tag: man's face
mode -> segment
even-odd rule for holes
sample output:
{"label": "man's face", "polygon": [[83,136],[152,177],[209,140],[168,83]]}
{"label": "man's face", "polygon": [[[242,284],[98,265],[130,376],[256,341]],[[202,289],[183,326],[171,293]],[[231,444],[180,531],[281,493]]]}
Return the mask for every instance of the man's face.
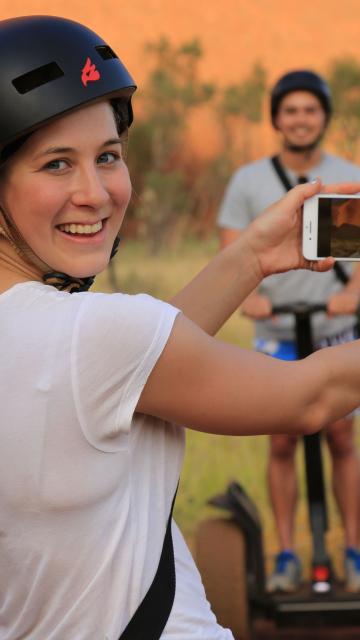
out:
{"label": "man's face", "polygon": [[285,147],[301,150],[302,148],[306,149],[316,145],[317,141],[320,141],[326,125],[326,114],[319,99],[314,94],[307,91],[294,91],[284,96],[280,103],[277,115],[275,119],[275,126],[282,134]]}

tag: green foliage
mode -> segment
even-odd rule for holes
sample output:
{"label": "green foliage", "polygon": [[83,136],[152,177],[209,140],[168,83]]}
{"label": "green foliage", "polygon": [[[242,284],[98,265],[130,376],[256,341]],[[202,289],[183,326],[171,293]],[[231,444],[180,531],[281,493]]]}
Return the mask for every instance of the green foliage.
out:
{"label": "green foliage", "polygon": [[264,95],[266,88],[266,73],[264,68],[259,63],[255,64],[249,77],[242,82],[236,85],[231,85],[225,88],[220,105],[220,111],[224,117],[231,115],[238,115],[243,117],[249,121],[256,123],[260,121],[262,117],[262,108]]}
{"label": "green foliage", "polygon": [[185,43],[179,47],[174,47],[167,38],[162,37],[157,41],[147,44],[145,50],[154,61],[154,66],[149,75],[143,96],[144,110],[147,122],[151,123],[153,139],[153,158],[156,168],[160,170],[166,170],[170,161],[180,142],[181,135],[186,129],[187,120],[190,110],[211,99],[215,88],[209,83],[203,83],[199,81],[197,64],[202,55],[202,49],[199,42],[195,40]]}
{"label": "green foliage", "polygon": [[188,211],[189,207],[189,195],[185,186],[185,179],[183,173],[179,170],[174,170],[170,172],[161,172],[157,170],[153,170],[148,172],[146,176],[140,204],[137,210],[137,217],[144,222],[144,233],[146,237],[148,245],[152,253],[157,253],[167,240],[171,242],[172,231],[176,231],[177,223],[180,217]]}
{"label": "green foliage", "polygon": [[[256,125],[261,121],[263,112],[263,102],[266,89],[266,72],[260,63],[256,63],[253,67],[248,77],[238,84],[225,87],[218,99],[217,109],[219,122],[222,128],[223,148],[223,152],[224,161],[232,166],[237,158],[237,164],[248,162],[252,157],[252,125]],[[242,143],[240,149],[236,147],[234,132],[235,128],[241,131],[241,137]]]}
{"label": "green foliage", "polygon": [[334,128],[336,132],[338,146],[341,151],[351,159],[355,159],[358,147],[358,141],[360,133],[360,64],[355,58],[345,57],[332,62],[328,78],[333,97],[335,107],[334,120]]}
{"label": "green foliage", "polygon": [[[243,133],[243,147],[250,148],[250,125],[258,123],[261,118],[263,97],[265,89],[265,71],[260,64],[256,64],[247,78],[242,83],[219,90],[213,83],[200,81],[199,64],[203,54],[200,42],[196,39],[175,46],[165,36],[145,45],[146,61],[150,69],[145,87],[139,95],[141,118],[136,120],[131,134],[128,163],[135,194],[129,213],[153,252],[158,252],[165,243],[173,244],[181,233],[197,230],[202,234],[205,222],[211,229],[215,212],[233,168],[235,157],[237,165],[244,154],[238,151],[233,142],[233,131],[240,123]],[[215,158],[202,162],[202,167],[192,156],[186,144],[187,128],[190,115],[195,109],[204,104],[210,104],[215,108],[217,121],[222,130],[223,148]]]}
{"label": "green foliage", "polygon": [[190,209],[190,198],[188,180],[184,166],[185,140],[189,115],[194,108],[209,101],[214,94],[214,87],[209,83],[200,83],[197,64],[203,54],[200,43],[196,40],[189,41],[177,47],[171,44],[167,38],[162,37],[158,40],[147,44],[145,50],[151,68],[146,85],[141,95],[141,108],[143,116],[139,123],[135,125],[131,140],[129,159],[129,169],[133,179],[134,190],[137,195],[132,214],[139,224],[139,228],[146,237],[152,252],[157,252],[164,243],[172,241],[183,216]]}

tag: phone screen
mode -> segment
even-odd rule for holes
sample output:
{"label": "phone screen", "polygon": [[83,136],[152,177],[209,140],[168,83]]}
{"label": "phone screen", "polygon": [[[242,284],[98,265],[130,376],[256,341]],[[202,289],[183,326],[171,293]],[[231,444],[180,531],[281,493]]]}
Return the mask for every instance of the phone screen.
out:
{"label": "phone screen", "polygon": [[336,197],[321,197],[318,201],[318,256],[323,257],[332,256],[336,258],[360,258],[360,198]]}

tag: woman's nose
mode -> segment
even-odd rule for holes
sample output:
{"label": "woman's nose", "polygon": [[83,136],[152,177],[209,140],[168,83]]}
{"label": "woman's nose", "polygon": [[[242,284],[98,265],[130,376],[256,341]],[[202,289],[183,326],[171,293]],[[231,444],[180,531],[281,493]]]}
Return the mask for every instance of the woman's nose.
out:
{"label": "woman's nose", "polygon": [[110,195],[104,182],[95,167],[87,167],[85,168],[79,169],[74,180],[72,199],[73,203],[77,206],[87,206],[97,210],[105,205],[110,200]]}

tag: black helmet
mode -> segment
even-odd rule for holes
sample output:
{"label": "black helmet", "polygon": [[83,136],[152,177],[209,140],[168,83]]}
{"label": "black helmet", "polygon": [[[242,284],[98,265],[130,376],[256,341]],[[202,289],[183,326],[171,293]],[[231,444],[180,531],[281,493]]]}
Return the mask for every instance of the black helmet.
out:
{"label": "black helmet", "polygon": [[272,123],[275,127],[275,120],[281,100],[287,94],[294,91],[307,91],[316,95],[319,99],[327,116],[328,121],[332,111],[332,104],[330,88],[323,78],[314,72],[307,70],[296,70],[286,74],[279,79],[273,88],[271,94],[271,117]]}
{"label": "black helmet", "polygon": [[125,119],[124,128],[130,125],[132,121],[131,95],[136,89],[135,83],[113,50],[95,33],[83,25],[67,19],[50,16],[26,16],[0,21],[0,145],[4,145],[34,130],[42,124],[78,107],[105,97],[119,99],[124,108],[122,115]]}

